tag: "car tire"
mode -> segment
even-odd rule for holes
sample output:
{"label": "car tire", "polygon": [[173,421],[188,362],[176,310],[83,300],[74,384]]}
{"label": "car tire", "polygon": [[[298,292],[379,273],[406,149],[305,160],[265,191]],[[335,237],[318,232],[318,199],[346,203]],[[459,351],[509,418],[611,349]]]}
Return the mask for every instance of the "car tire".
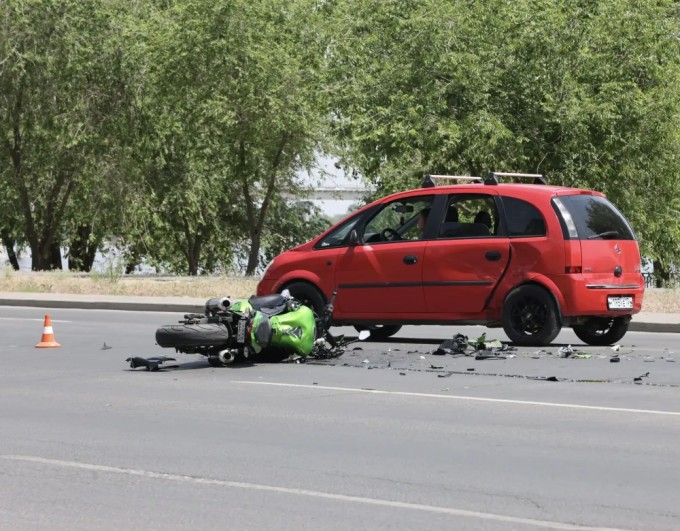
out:
{"label": "car tire", "polygon": [[287,289],[291,296],[312,309],[314,313],[318,316],[322,315],[325,307],[325,299],[321,292],[314,286],[306,282],[298,281],[300,282],[294,282],[283,287],[281,291]]}
{"label": "car tire", "polygon": [[159,346],[167,348],[200,347],[221,346],[226,345],[229,341],[230,336],[228,328],[220,324],[214,323],[201,323],[197,324],[165,325],[156,330],[156,341]]}
{"label": "car tire", "polygon": [[594,346],[605,346],[614,344],[622,338],[628,331],[630,320],[624,317],[608,318],[596,318],[594,317],[580,324],[572,326],[577,337],[587,344]]}
{"label": "car tire", "polygon": [[359,332],[365,330],[369,330],[371,334],[367,341],[379,341],[384,340],[389,338],[398,332],[402,327],[401,325],[374,325],[370,326],[364,325],[354,325],[354,328]]}
{"label": "car tire", "polygon": [[507,297],[504,304],[502,314],[502,323],[504,331],[512,342],[518,345],[529,346],[545,346],[550,344],[558,334],[561,328],[556,304],[552,296],[546,289],[534,284],[527,284],[513,289]]}

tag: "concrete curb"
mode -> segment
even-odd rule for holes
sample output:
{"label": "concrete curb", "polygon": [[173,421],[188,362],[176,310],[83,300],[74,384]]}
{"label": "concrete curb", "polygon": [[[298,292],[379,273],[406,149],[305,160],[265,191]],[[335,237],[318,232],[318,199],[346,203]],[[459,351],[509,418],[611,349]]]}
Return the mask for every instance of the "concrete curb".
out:
{"label": "concrete curb", "polygon": [[642,332],[671,333],[680,333],[680,323],[646,322],[642,321],[637,323],[634,319],[630,324],[629,331]]}
{"label": "concrete curb", "polygon": [[175,297],[139,297],[117,296],[99,296],[79,295],[20,293],[0,293],[0,306],[78,309],[113,310],[126,311],[145,311],[182,313],[203,312],[206,299]]}
{"label": "concrete curb", "polygon": [[[202,313],[204,309],[205,299],[176,297],[141,297],[72,295],[45,293],[46,294],[0,292],[0,306],[78,309],[167,312],[180,314],[191,313]],[[629,331],[667,333],[680,333],[680,314],[643,313],[634,316],[629,327]]]}

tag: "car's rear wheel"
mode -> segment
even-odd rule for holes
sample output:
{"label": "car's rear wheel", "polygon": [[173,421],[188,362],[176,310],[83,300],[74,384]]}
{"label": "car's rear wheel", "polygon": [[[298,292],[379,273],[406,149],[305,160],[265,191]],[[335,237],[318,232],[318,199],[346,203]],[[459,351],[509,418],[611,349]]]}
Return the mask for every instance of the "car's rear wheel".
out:
{"label": "car's rear wheel", "polygon": [[593,317],[582,323],[573,326],[574,333],[583,341],[587,344],[595,346],[604,346],[613,344],[620,340],[628,331],[630,321],[627,317],[603,318]]}
{"label": "car's rear wheel", "polygon": [[368,340],[373,340],[378,341],[386,339],[392,336],[398,332],[402,327],[401,325],[355,325],[354,328],[359,332],[365,330],[369,330],[371,334]]}
{"label": "car's rear wheel", "polygon": [[504,331],[512,342],[519,345],[534,346],[544,346],[550,344],[558,334],[561,328],[558,315],[557,307],[550,293],[540,286],[529,284],[513,289],[506,299],[503,307],[502,320]]}

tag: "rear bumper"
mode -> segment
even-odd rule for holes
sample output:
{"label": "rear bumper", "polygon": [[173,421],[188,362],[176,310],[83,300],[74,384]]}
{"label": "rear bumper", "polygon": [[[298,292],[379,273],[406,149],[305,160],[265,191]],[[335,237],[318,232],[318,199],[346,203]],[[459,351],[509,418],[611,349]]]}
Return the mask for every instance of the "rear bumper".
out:
{"label": "rear bumper", "polygon": [[[632,315],[641,311],[644,295],[644,280],[640,274],[639,280],[629,277],[619,282],[612,282],[610,278],[605,280],[593,278],[588,278],[583,275],[568,275],[564,274],[552,279],[563,294],[565,304],[561,311],[565,317],[591,316],[619,316]],[[631,296],[633,300],[633,307],[628,309],[614,310],[608,309],[608,300],[609,296]]]}

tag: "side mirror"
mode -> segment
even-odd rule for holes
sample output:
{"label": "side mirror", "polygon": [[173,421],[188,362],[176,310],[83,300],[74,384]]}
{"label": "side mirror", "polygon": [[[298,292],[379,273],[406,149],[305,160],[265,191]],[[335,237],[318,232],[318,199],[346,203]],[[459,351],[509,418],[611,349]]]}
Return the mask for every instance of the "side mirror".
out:
{"label": "side mirror", "polygon": [[350,246],[354,246],[358,244],[359,242],[359,238],[358,233],[356,229],[353,229],[350,233],[349,235],[348,242]]}

